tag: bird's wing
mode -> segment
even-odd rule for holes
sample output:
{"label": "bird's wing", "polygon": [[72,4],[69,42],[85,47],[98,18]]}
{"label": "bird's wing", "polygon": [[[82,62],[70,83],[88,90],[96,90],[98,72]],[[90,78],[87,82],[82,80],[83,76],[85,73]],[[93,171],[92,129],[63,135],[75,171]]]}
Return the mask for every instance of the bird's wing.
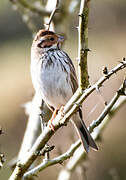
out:
{"label": "bird's wing", "polygon": [[78,82],[76,74],[75,68],[73,64],[71,59],[70,58],[67,53],[63,52],[65,54],[67,61],[68,64],[69,62],[70,72],[70,84],[72,89],[73,95],[75,93],[78,87]]}

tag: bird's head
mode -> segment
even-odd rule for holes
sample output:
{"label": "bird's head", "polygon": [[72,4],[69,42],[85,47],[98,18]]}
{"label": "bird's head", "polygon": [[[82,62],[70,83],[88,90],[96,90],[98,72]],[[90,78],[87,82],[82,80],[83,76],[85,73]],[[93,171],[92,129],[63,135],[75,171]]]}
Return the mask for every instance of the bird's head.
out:
{"label": "bird's head", "polygon": [[58,35],[52,31],[41,29],[43,30],[39,30],[39,31],[35,37],[33,41],[33,45],[32,46],[36,48],[40,51],[42,50],[43,51],[48,51],[50,49],[55,49],[59,48],[60,44],[64,41],[64,37],[59,35]]}

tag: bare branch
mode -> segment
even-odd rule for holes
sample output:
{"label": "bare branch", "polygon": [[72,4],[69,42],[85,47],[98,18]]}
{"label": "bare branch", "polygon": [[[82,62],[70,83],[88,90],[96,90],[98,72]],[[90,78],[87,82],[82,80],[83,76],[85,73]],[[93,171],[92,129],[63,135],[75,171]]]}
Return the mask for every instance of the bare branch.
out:
{"label": "bare branch", "polygon": [[[71,160],[68,162],[66,167],[65,170],[63,170],[59,177],[59,180],[60,180],[60,176],[61,177],[66,179],[66,175],[68,177],[71,175],[65,173],[65,176],[63,175],[65,171],[69,169],[69,171],[74,169],[80,161],[83,157],[83,159],[87,157],[86,156],[87,154],[83,151],[83,147],[82,146],[75,152],[76,149],[80,146],[81,142],[79,139],[77,142],[72,145],[71,146],[67,152],[51,160],[48,160],[43,162],[38,166],[35,168],[31,170],[26,173],[25,172],[24,179],[29,178],[33,176],[33,175],[37,175],[39,172],[43,170],[49,166],[54,165],[58,163],[60,163],[60,164],[65,160],[71,157],[73,155],[74,151],[75,153]],[[126,102],[126,97],[124,97],[120,102],[119,100],[118,106],[114,105],[122,94],[118,93],[121,91],[121,92],[125,92],[126,86],[124,82],[117,92],[114,97],[109,104],[102,113],[96,121],[93,121],[92,125],[90,125],[90,131],[92,130],[102,122],[106,115],[106,113],[108,113],[114,115],[117,110],[121,107],[124,102]],[[95,136],[94,139],[97,139],[98,135],[102,132],[101,131],[108,121],[107,122],[103,124],[102,128],[100,128],[99,131],[95,131],[97,132],[93,135]],[[111,109],[113,105],[113,109],[111,111]],[[110,121],[110,116],[109,119]],[[100,123],[95,123],[98,122]],[[125,83],[125,80],[124,81]]]}
{"label": "bare branch", "polygon": [[61,155],[53,159],[49,160],[50,159],[46,160],[45,160],[39,165],[33,169],[29,171],[24,174],[24,179],[27,178],[31,177],[38,174],[39,172],[43,170],[49,166],[51,166],[59,163],[60,164],[65,160],[66,160],[72,156],[75,151],[80,145],[81,143],[79,139],[76,143],[72,144],[70,148],[69,147],[68,151]]}
{"label": "bare branch", "polygon": [[[82,95],[77,91],[66,105],[65,104],[64,111],[64,116],[63,118],[63,114],[60,112],[56,117],[53,122],[53,125],[55,129],[55,133],[61,126],[68,122],[68,120],[77,109],[83,101],[85,99],[97,88],[95,87],[100,87],[106,80],[116,72],[126,67],[126,61],[123,60],[123,61],[114,68],[105,76],[104,76],[97,82],[92,86],[90,88],[86,89]],[[37,157],[37,156],[40,151],[45,145],[52,136],[54,133],[54,131],[51,130],[49,126],[50,121],[48,124],[48,125],[40,135],[33,146],[30,150],[25,156],[25,157],[18,162],[16,167],[11,177],[10,176],[10,180],[19,180],[27,170],[29,167]]]}
{"label": "bare branch", "polygon": [[89,8],[89,4],[90,0],[81,0],[79,16],[79,20],[78,35],[79,42],[78,45],[78,64],[79,80],[79,88],[81,92],[88,87],[89,83],[88,69],[87,66],[87,57],[89,49],[88,46],[88,22]]}

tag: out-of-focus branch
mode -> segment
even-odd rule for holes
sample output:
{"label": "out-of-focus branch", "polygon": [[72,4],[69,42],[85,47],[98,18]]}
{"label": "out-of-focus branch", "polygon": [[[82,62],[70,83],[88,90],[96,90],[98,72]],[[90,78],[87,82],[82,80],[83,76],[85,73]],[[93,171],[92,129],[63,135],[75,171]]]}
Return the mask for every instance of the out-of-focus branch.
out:
{"label": "out-of-focus branch", "polygon": [[34,24],[32,19],[31,16],[32,16],[30,12],[19,3],[15,3],[18,1],[14,2],[16,1],[11,1],[13,4],[13,6],[12,6],[14,10],[18,11],[20,14],[22,18],[22,20],[26,25],[31,32],[32,33],[32,37],[34,37],[35,33],[37,32],[37,28],[35,24]]}
{"label": "out-of-focus branch", "polygon": [[18,157],[18,159],[22,159],[25,155],[31,148],[38,136],[38,134],[40,131],[40,111],[39,107],[41,106],[42,100],[36,95],[35,95],[32,101],[32,102],[27,103],[24,107],[25,107],[25,112],[26,110],[27,115],[29,115],[29,117],[27,125],[24,136],[21,147]]}
{"label": "out-of-focus branch", "polygon": [[[99,87],[111,76],[118,71],[126,67],[126,61],[124,60],[114,68],[106,75],[104,76],[97,82],[92,86],[84,91],[84,92],[81,96],[77,91],[66,105],[65,104],[64,111],[64,117],[61,111],[53,121],[53,125],[55,130],[55,133],[59,128],[67,123],[69,118],[71,117],[74,112],[78,109],[80,105],[83,101],[85,99],[98,87]],[[21,159],[20,160],[17,164],[17,165],[11,177],[10,176],[10,180],[19,180],[27,170],[37,157],[40,151],[45,145],[52,136],[54,133],[54,131],[49,127],[50,122],[49,121],[48,125],[40,135],[37,139],[33,146],[27,154],[25,154],[25,157]]]}
{"label": "out-of-focus branch", "polygon": [[[126,80],[124,80],[124,82],[110,102],[103,111],[99,117],[98,117],[96,121],[93,121],[89,128],[90,131],[94,131],[93,130],[97,125],[97,127],[93,133],[92,134],[93,139],[96,140],[98,139],[99,135],[101,135],[102,132],[106,126],[110,121],[112,118],[119,110],[125,103],[126,105],[126,96],[121,96],[126,94]],[[70,180],[72,173],[77,166],[79,165],[80,161],[84,160],[87,156],[87,154],[83,149],[82,144],[75,152],[73,156],[68,162],[64,168],[63,168],[59,174],[58,179],[59,180]],[[123,92],[120,94],[121,90]],[[109,114],[106,114],[107,113]],[[79,141],[78,142],[79,144]]]}
{"label": "out-of-focus branch", "polygon": [[78,47],[78,64],[79,80],[79,86],[80,92],[81,92],[88,87],[89,83],[87,63],[87,57],[89,49],[88,48],[88,22],[89,8],[89,4],[90,0],[81,0],[79,16],[79,20],[78,35],[78,42],[79,40]]}
{"label": "out-of-focus branch", "polygon": [[36,13],[41,16],[47,16],[51,13],[47,11],[42,7],[41,3],[38,4],[38,2],[33,4],[27,2],[29,1],[25,0],[10,0],[11,2],[17,4],[15,3],[19,4],[18,3],[20,4],[25,8],[31,11],[32,12]]}
{"label": "out-of-focus branch", "polygon": [[94,131],[92,130],[99,125],[100,123],[101,125],[101,123],[105,117],[109,112],[113,106],[119,98],[121,96],[126,96],[126,79],[124,79],[124,81],[120,88],[119,89],[116,93],[115,95],[109,104],[108,104],[100,115],[99,118],[91,123],[89,129],[90,133]]}

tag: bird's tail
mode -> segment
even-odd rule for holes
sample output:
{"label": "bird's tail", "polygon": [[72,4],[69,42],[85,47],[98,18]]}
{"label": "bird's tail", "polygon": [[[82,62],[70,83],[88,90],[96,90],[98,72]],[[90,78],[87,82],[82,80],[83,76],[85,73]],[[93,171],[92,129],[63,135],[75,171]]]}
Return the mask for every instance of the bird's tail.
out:
{"label": "bird's tail", "polygon": [[88,130],[87,129],[87,128],[83,120],[82,119],[82,114],[81,109],[79,109],[79,113],[78,111],[75,115],[74,114],[72,118],[74,126],[75,126],[80,137],[85,150],[87,151],[85,152],[89,152],[89,147],[91,147],[95,150],[98,150],[98,148],[95,142],[91,136]]}

